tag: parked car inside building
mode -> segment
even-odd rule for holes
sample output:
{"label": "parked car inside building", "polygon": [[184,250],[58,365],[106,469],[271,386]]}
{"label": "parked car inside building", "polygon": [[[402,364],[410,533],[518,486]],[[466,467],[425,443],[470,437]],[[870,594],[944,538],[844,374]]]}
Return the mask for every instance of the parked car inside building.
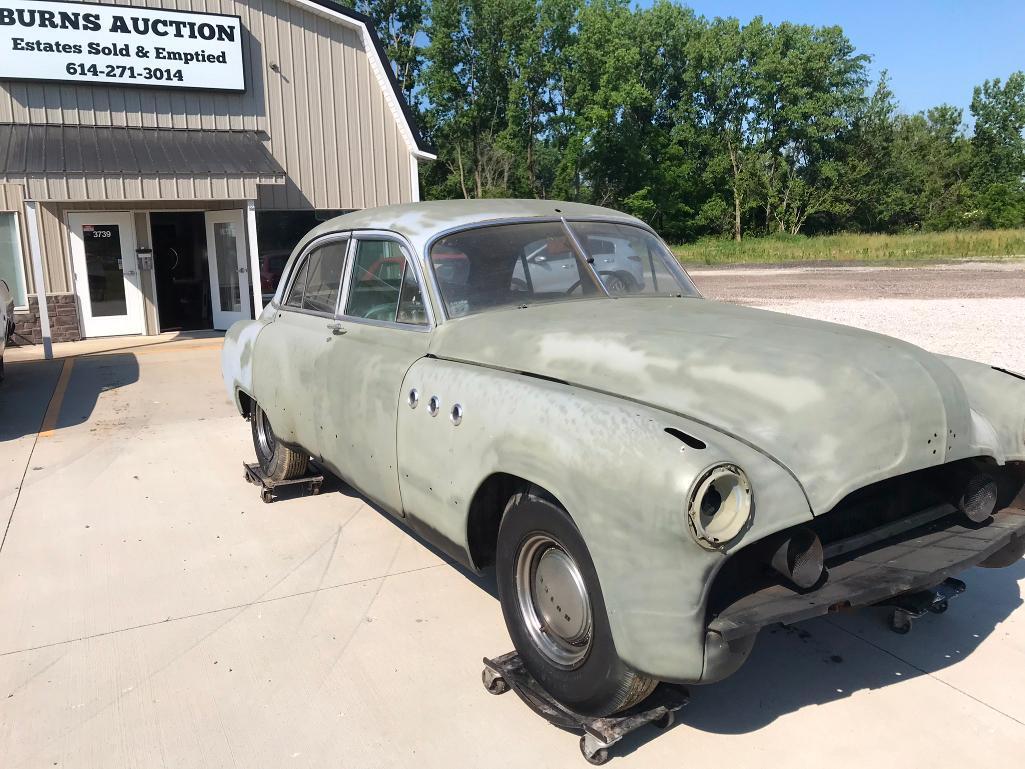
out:
{"label": "parked car inside building", "polygon": [[[583,714],[608,714],[640,701],[661,681],[710,684],[732,674],[747,658],[761,627],[866,605],[932,586],[971,566],[1007,566],[1025,554],[1025,377],[990,366],[932,354],[902,341],[851,328],[703,299],[659,237],[643,222],[614,210],[553,201],[480,200],[435,202],[366,210],[336,218],[312,230],[295,250],[272,300],[258,318],[231,326],[222,353],[224,384],[251,429],[262,472],[275,480],[301,475],[313,458],[453,557],[477,570],[494,565],[507,629],[528,670],[558,701]],[[623,246],[631,280],[611,281],[601,258]],[[546,277],[555,262],[559,280]]]}

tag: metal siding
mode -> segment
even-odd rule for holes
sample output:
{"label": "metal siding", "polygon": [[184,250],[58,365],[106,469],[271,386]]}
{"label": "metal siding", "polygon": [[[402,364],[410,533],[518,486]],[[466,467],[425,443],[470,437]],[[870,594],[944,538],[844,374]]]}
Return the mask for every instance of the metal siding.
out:
{"label": "metal siding", "polygon": [[[271,138],[267,148],[286,171],[288,183],[274,187],[261,187],[257,196],[260,208],[355,208],[410,200],[408,147],[371,66],[360,35],[353,28],[282,0],[104,0],[111,4],[238,14],[246,31],[242,50],[247,62],[247,93],[238,94],[95,85],[0,82],[0,122],[267,131]],[[164,181],[143,180],[140,175],[111,186],[108,179],[69,180],[65,185],[44,183],[62,198],[73,190],[124,198],[135,191],[169,188]],[[230,194],[252,185],[215,180],[191,185],[176,179],[172,187],[186,198],[199,198],[208,191]],[[268,69],[271,62],[280,64],[280,74]],[[81,163],[91,160],[84,153]]]}

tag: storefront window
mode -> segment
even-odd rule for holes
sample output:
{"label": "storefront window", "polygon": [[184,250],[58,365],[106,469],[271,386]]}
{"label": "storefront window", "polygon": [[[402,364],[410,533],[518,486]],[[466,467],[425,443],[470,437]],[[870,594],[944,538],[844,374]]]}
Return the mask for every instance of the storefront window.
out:
{"label": "storefront window", "polygon": [[276,289],[289,257],[297,244],[307,232],[323,222],[347,212],[339,210],[308,210],[304,211],[257,211],[256,215],[260,268],[261,290],[264,304],[270,301]]}
{"label": "storefront window", "polygon": [[6,281],[14,298],[15,305],[19,307],[27,306],[26,290],[17,217],[15,212],[0,212],[0,279]]}

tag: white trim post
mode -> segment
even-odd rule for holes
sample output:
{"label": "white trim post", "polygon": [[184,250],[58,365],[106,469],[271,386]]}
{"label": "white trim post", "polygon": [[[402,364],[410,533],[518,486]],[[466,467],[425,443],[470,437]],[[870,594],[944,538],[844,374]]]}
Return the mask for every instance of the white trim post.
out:
{"label": "white trim post", "polygon": [[411,202],[419,202],[420,200],[419,175],[418,170],[418,161],[416,156],[411,154],[410,157],[410,180]]}
{"label": "white trim post", "polygon": [[246,201],[246,220],[248,249],[249,253],[251,290],[253,297],[254,318],[258,318],[263,311],[262,292],[262,279],[258,249],[257,227],[256,220],[256,201],[251,199]]}
{"label": "white trim post", "polygon": [[37,219],[37,201],[25,201],[26,228],[33,271],[34,286],[37,299],[40,327],[44,351],[44,357],[48,360],[53,358],[52,342],[45,285]]}

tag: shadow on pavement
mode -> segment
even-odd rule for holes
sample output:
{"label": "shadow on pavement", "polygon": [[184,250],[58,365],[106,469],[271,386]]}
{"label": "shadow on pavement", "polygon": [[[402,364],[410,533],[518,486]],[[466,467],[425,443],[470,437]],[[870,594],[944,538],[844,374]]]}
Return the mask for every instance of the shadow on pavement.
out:
{"label": "shadow on pavement", "polygon": [[[0,389],[0,442],[34,434],[44,429],[57,430],[81,424],[89,420],[101,393],[135,383],[139,378],[139,365],[135,354],[127,352],[98,355],[88,355],[62,360],[50,360],[12,361],[7,364],[7,377]],[[71,365],[66,388],[62,394],[55,393],[63,368]],[[43,425],[52,400],[54,405],[48,424]]]}
{"label": "shadow on pavement", "polygon": [[6,377],[0,387],[0,443],[37,433],[40,429],[42,422],[62,368],[63,362],[58,360],[44,361],[6,361]]}

